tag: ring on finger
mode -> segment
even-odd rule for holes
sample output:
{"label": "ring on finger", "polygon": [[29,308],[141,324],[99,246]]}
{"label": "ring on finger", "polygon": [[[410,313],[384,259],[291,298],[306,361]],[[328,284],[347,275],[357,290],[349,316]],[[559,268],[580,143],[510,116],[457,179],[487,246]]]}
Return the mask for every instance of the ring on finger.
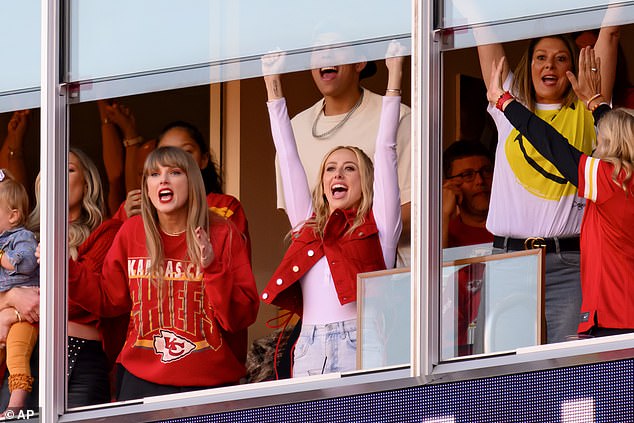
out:
{"label": "ring on finger", "polygon": [[598,69],[594,67],[592,67],[591,70],[593,72],[597,72]]}

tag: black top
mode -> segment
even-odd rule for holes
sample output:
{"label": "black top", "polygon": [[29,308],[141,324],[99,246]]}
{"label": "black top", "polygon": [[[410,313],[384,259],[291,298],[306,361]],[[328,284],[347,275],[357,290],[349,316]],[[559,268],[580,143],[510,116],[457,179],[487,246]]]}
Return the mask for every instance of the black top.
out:
{"label": "black top", "polygon": [[[513,101],[504,109],[504,114],[510,122],[535,148],[542,156],[552,163],[563,176],[572,184],[576,187],[578,186],[578,166],[583,153],[575,147],[569,144],[568,140],[549,124],[534,114],[518,101]],[[592,113],[596,124],[605,113],[611,110],[610,106],[606,104],[602,104]]]}

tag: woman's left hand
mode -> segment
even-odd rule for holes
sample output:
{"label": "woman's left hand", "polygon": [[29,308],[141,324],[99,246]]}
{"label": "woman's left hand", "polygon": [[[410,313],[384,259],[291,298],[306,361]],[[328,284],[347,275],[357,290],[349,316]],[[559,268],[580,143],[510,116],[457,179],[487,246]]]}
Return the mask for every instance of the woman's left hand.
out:
{"label": "woman's left hand", "polygon": [[578,98],[590,107],[589,101],[600,103],[603,99],[601,95],[601,75],[600,58],[596,56],[594,50],[590,47],[586,47],[581,50],[579,58],[579,72],[577,77],[568,70],[566,74],[571,83],[573,89]]}
{"label": "woman's left hand", "polygon": [[213,250],[207,232],[201,227],[197,227],[195,231],[195,239],[201,253],[201,264],[203,268],[208,267],[211,263],[213,259]]}

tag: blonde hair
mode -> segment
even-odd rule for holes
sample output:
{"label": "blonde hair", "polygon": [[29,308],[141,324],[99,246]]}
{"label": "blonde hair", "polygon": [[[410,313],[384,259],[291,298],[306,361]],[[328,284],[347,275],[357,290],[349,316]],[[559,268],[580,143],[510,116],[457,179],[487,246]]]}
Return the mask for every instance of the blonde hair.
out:
{"label": "blonde hair", "polygon": [[[576,60],[577,56],[576,49],[576,45],[570,37],[563,35],[552,35],[531,40],[528,47],[522,56],[514,72],[514,78],[512,88],[513,95],[528,108],[534,112],[536,103],[536,97],[535,88],[532,81],[532,63],[535,46],[542,40],[548,38],[554,38],[562,41],[566,47],[570,56],[571,64],[570,71],[577,75],[577,64]],[[575,102],[577,98],[569,83],[567,90],[563,99],[563,103],[562,107],[569,107]]]}
{"label": "blonde hair", "polygon": [[40,174],[39,172],[35,180],[35,198],[36,202],[34,208],[28,216],[27,220],[25,225],[27,229],[31,231],[35,234],[37,239],[39,240],[40,224],[40,211],[39,213],[40,205]]}
{"label": "blonde hair", "polygon": [[18,214],[18,220],[14,227],[21,226],[25,224],[28,213],[28,195],[25,188],[21,183],[14,179],[13,175],[6,169],[0,169],[4,174],[4,179],[0,183],[0,204],[7,207],[9,211],[17,210]]}
{"label": "blonde hair", "polygon": [[[84,191],[82,199],[81,210],[79,218],[69,223],[68,234],[68,240],[69,254],[72,259],[76,260],[78,256],[78,248],[102,222],[104,218],[103,213],[105,205],[102,185],[98,169],[92,160],[82,151],[75,148],[71,148],[69,153],[74,155],[78,160],[83,172],[84,178]],[[35,233],[39,233],[40,225],[40,185],[41,175],[39,173],[35,182],[36,206],[29,216],[27,223],[27,228]]]}
{"label": "blonde hair", "polygon": [[[623,108],[617,108],[605,114],[598,123],[598,131],[600,135],[600,140],[594,154],[599,158],[612,164],[614,168],[612,175],[612,180],[628,194],[627,182],[631,179],[634,168],[634,110]],[[622,178],[618,178],[622,171],[624,175]]]}
{"label": "blonde hair", "polygon": [[94,163],[85,153],[80,150],[75,148],[71,148],[70,153],[75,155],[78,159],[83,171],[85,186],[80,217],[74,221],[69,223],[68,235],[69,253],[73,259],[77,259],[77,251],[80,245],[87,239],[91,232],[99,226],[103,220],[103,210],[105,210],[104,196],[100,176],[98,170]]}
{"label": "blonde hair", "polygon": [[187,205],[188,213],[186,233],[187,249],[187,254],[190,260],[197,265],[202,266],[202,257],[195,239],[195,229],[200,226],[209,234],[209,214],[206,201],[205,188],[200,169],[190,154],[176,147],[160,147],[149,154],[145,162],[142,180],[142,202],[141,213],[143,220],[146,237],[146,247],[151,260],[150,273],[159,281],[163,279],[161,269],[164,259],[164,252],[159,229],[158,214],[148,195],[147,182],[148,176],[160,166],[178,168],[184,171],[188,179],[188,200]]}
{"label": "blonde hair", "polygon": [[325,227],[330,214],[330,207],[325,194],[322,180],[328,158],[336,151],[346,149],[354,153],[357,159],[359,167],[362,195],[353,224],[347,233],[351,233],[364,222],[366,215],[371,211],[373,202],[373,192],[374,172],[372,160],[360,148],[353,146],[338,146],[329,151],[324,157],[321,163],[317,182],[313,191],[313,204],[315,216],[307,221],[306,225],[313,228],[317,235],[322,238]]}

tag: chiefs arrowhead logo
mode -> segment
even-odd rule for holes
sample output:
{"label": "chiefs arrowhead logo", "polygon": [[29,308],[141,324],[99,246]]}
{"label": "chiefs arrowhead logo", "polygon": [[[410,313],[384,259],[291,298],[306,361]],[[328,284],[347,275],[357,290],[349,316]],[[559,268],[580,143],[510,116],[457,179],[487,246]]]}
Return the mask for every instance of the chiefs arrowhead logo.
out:
{"label": "chiefs arrowhead logo", "polygon": [[176,361],[186,356],[196,349],[196,345],[187,339],[180,336],[171,331],[160,329],[160,335],[154,335],[153,339],[154,343],[153,346],[156,354],[161,355],[161,362],[166,363]]}

